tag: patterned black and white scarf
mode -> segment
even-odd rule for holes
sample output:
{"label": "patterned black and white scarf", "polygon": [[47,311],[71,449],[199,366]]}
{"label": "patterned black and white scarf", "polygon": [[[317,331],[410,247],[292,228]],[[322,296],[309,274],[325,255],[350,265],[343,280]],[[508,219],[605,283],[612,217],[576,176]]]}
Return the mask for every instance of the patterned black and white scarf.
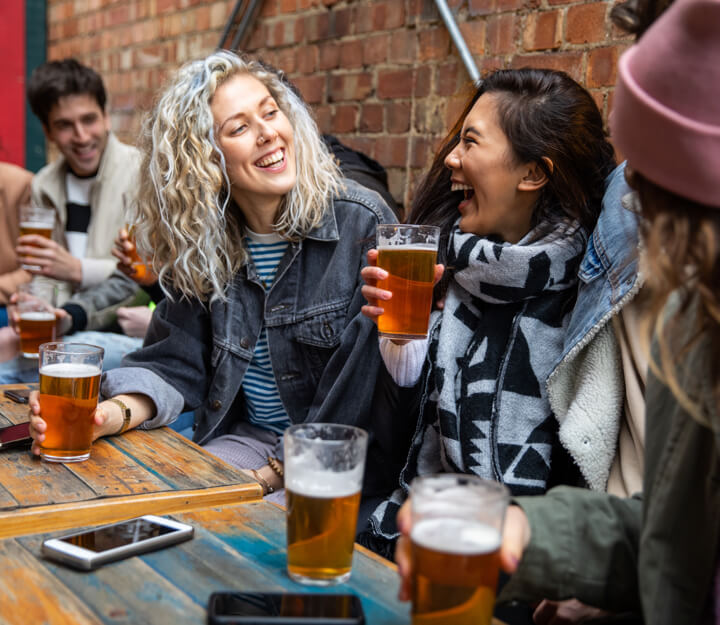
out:
{"label": "patterned black and white scarf", "polygon": [[575,226],[541,236],[534,230],[516,244],[502,243],[455,229],[450,244],[448,265],[455,268],[442,311],[433,314],[427,361],[423,371],[423,394],[420,415],[406,466],[401,475],[401,487],[375,510],[370,520],[373,532],[392,539],[397,533],[395,519],[398,508],[407,495],[409,482],[417,475],[445,472],[471,473],[505,483],[514,495],[545,492],[557,427],[546,394],[545,381],[562,348],[566,322],[575,299],[578,266],[587,240],[582,228]]}

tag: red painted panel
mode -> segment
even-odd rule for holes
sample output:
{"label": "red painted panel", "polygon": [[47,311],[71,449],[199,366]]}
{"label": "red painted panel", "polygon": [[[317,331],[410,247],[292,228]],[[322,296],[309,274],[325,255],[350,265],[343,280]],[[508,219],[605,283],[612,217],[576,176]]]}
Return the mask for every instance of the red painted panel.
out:
{"label": "red painted panel", "polygon": [[0,83],[1,87],[0,92],[0,160],[7,161],[23,166],[25,159],[25,14],[25,0],[2,0],[0,4]]}

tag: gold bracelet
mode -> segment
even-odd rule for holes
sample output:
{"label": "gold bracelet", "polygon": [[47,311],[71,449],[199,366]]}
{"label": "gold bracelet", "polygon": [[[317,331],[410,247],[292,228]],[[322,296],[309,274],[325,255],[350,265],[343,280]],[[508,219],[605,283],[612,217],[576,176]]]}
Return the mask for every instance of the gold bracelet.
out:
{"label": "gold bracelet", "polygon": [[276,458],[268,456],[267,461],[269,466],[278,477],[283,478],[284,476],[284,469],[282,463]]}
{"label": "gold bracelet", "polygon": [[119,435],[124,433],[129,427],[131,419],[131,410],[125,403],[120,400],[116,398],[110,398],[106,400],[114,403],[121,409],[123,417],[123,422],[121,426],[118,431],[112,435]]}
{"label": "gold bracelet", "polygon": [[261,486],[264,490],[263,495],[269,494],[274,492],[273,488],[263,477],[259,475],[255,469],[251,469],[250,471],[257,481]]}

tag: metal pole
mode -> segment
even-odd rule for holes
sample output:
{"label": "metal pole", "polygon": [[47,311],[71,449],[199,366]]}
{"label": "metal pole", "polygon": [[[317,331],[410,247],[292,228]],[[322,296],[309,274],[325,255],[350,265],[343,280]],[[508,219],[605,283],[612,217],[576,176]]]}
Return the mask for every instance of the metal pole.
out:
{"label": "metal pole", "polygon": [[237,0],[237,1],[227,21],[223,32],[220,38],[218,45],[218,49],[223,49],[225,45],[226,40],[233,26],[244,0]]}
{"label": "metal pole", "polygon": [[450,35],[471,78],[476,86],[480,81],[480,74],[478,69],[463,37],[447,4],[446,0],[435,0],[435,3]]}

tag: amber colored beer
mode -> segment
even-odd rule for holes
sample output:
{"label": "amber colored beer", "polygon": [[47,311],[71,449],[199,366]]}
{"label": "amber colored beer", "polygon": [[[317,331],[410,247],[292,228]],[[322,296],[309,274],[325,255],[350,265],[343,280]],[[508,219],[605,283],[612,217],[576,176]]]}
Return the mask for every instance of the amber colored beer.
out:
{"label": "amber colored beer", "polygon": [[95,365],[68,363],[55,363],[42,366],[39,371],[40,376],[40,393],[39,398],[42,417],[47,425],[45,439],[41,444],[41,456],[48,461],[70,462],[84,460],[89,457],[92,440],[93,418],[97,404],[101,373],[101,369]]}
{"label": "amber colored beer", "polygon": [[424,338],[427,334],[432,302],[434,281],[434,270],[437,254],[436,249],[420,246],[391,246],[378,249],[377,265],[389,273],[387,280],[378,281],[377,287],[392,292],[392,298],[378,303],[385,311],[378,319],[378,329],[381,335],[397,338]]}
{"label": "amber colored beer", "polygon": [[20,312],[19,325],[21,353],[26,357],[37,357],[39,352],[39,346],[43,343],[54,341],[56,332],[56,318],[53,312],[37,311]]}
{"label": "amber colored beer", "polygon": [[502,537],[497,529],[477,521],[452,518],[427,518],[416,523],[411,530],[413,572],[412,625],[491,625],[500,562],[499,551]]}
{"label": "amber colored beer", "polygon": [[147,266],[138,253],[133,233],[133,228],[131,227],[128,231],[128,237],[133,246],[132,250],[127,253],[131,259],[131,266],[134,270],[133,278],[140,281],[144,280],[147,276],[148,272]]}
{"label": "amber colored beer", "polygon": [[38,235],[49,239],[52,237],[53,225],[52,223],[48,224],[32,222],[22,222],[20,225],[20,236],[31,235]]}
{"label": "amber colored beer", "polygon": [[298,493],[286,488],[288,570],[290,574],[306,578],[335,581],[351,574],[353,549],[360,499],[360,492],[335,496],[316,496]]}

